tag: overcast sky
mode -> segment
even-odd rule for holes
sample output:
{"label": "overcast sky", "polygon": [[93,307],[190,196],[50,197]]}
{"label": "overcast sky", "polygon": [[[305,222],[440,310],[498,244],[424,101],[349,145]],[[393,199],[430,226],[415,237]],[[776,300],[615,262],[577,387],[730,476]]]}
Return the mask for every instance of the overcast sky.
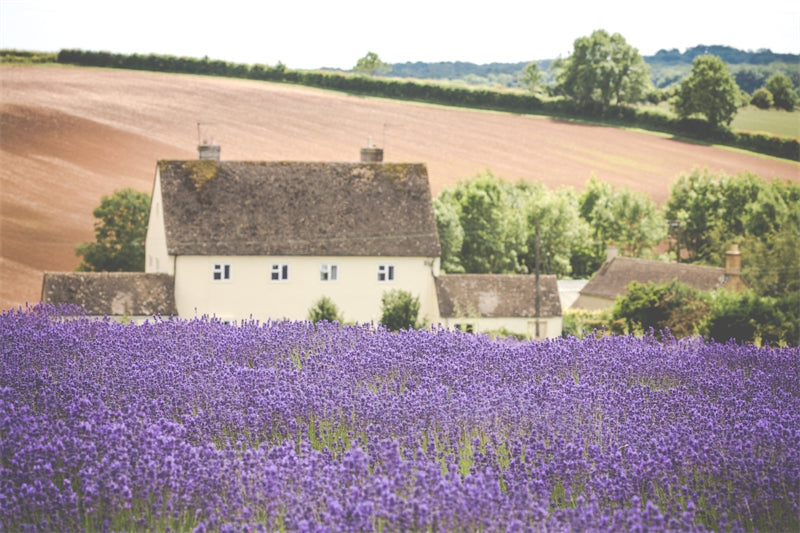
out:
{"label": "overcast sky", "polygon": [[328,67],[349,69],[370,50],[376,52],[385,63],[413,61],[518,62],[569,56],[575,39],[597,29],[618,32],[643,55],[651,55],[663,48],[684,50],[697,45],[727,45],[746,50],[768,48],[775,52],[800,53],[800,1],[794,0],[666,0],[657,2],[633,1],[492,0],[480,2],[440,0],[365,1],[361,0],[222,0],[215,2],[200,0],[0,0],[0,48],[45,51],[75,48],[126,53],[148,53],[211,58],[236,62],[275,65],[279,60],[290,68],[305,69]]}

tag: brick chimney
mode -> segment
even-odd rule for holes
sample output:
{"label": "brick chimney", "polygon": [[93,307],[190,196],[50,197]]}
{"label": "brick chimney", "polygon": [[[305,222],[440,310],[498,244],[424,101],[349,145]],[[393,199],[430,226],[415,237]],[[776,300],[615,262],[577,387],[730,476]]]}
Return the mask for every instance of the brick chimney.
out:
{"label": "brick chimney", "polygon": [[733,244],[731,250],[726,252],[725,271],[726,276],[739,276],[741,273],[741,253],[738,248],[738,244]]}
{"label": "brick chimney", "polygon": [[609,243],[608,247],[607,248],[607,256],[606,260],[607,262],[618,256],[619,252],[618,253],[618,249],[614,243]]}
{"label": "brick chimney", "polygon": [[383,161],[383,149],[371,144],[371,140],[372,139],[368,138],[366,147],[362,148],[360,152],[361,162],[366,163],[378,163]]}
{"label": "brick chimney", "polygon": [[747,288],[747,285],[741,275],[741,257],[742,255],[738,248],[738,244],[733,244],[731,250],[726,252],[725,271],[725,280],[723,285],[726,289],[738,292]]}

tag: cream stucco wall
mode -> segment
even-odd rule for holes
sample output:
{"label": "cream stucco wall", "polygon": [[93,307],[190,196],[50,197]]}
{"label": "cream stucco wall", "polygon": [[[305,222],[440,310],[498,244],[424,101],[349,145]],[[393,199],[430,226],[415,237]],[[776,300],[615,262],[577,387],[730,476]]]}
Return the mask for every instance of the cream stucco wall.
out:
{"label": "cream stucco wall", "polygon": [[[179,315],[188,318],[205,315],[213,315],[225,320],[253,319],[280,319],[305,320],[309,310],[323,295],[329,297],[337,306],[346,321],[366,322],[379,320],[382,294],[395,288],[409,291],[420,299],[420,317],[437,324],[439,320],[434,280],[439,271],[439,259],[418,257],[332,257],[310,256],[178,256],[175,260],[175,299]],[[289,276],[287,281],[271,281],[271,268],[272,264],[289,265]],[[334,281],[321,281],[320,272],[322,264],[335,264],[338,268],[338,279]],[[214,281],[213,275],[215,264],[230,264],[230,280]],[[378,268],[381,264],[394,266],[395,277],[393,281],[378,282]]]}
{"label": "cream stucco wall", "polygon": [[[465,317],[461,318],[441,318],[442,325],[448,328],[455,328],[463,330],[471,329],[472,332],[494,332],[504,329],[510,332],[525,335],[530,338],[536,338],[536,326],[535,319],[524,317],[498,317],[494,318],[478,317]],[[541,317],[539,324],[539,338],[553,338],[560,337],[562,332],[562,317]]]}
{"label": "cream stucco wall", "polygon": [[150,209],[148,227],[145,244],[145,273],[167,273],[174,276],[174,259],[168,255],[164,219],[160,179],[160,173],[157,167]]}

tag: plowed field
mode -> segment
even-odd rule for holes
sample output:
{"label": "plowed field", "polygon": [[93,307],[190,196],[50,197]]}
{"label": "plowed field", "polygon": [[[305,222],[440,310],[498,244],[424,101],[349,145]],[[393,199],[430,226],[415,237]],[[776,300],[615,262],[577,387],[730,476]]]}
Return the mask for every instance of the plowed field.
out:
{"label": "plowed field", "polygon": [[505,179],[539,181],[551,187],[570,186],[580,190],[593,173],[601,180],[649,193],[657,202],[665,201],[674,178],[697,167],[734,174],[747,169],[763,177],[779,177],[800,181],[800,164],[719,148],[696,145],[646,133],[570,123],[539,117],[465,110],[367,98],[279,84],[194,76],[53,66],[39,67],[0,67],[0,309],[39,302],[43,270],[73,270],[79,262],[73,251],[80,242],[93,239],[93,210],[103,196],[126,186],[151,193],[155,164],[160,159],[188,159],[196,157],[199,123],[222,147],[222,159],[237,160],[355,161],[367,140],[385,147],[385,161],[427,163],[433,193],[488,169]]}

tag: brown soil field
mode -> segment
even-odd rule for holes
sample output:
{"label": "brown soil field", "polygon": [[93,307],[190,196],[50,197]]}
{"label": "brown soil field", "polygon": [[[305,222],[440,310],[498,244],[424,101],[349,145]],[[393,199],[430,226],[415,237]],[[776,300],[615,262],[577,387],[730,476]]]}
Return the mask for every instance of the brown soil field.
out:
{"label": "brown soil field", "polygon": [[739,151],[693,144],[643,132],[565,122],[542,117],[469,110],[383,100],[273,83],[195,76],[55,66],[0,66],[0,310],[39,302],[43,271],[73,271],[79,262],[73,250],[81,242],[94,239],[92,211],[104,196],[126,186],[150,193],[158,159],[195,159],[199,121],[222,147],[222,160],[355,161],[368,138],[385,149],[385,161],[426,163],[434,193],[488,169],[504,179],[541,182],[552,188],[567,186],[581,190],[592,175],[612,184],[645,192],[661,204],[668,196],[673,179],[698,167],[729,174],[750,171],[766,178],[780,177],[800,182],[800,164]]}

